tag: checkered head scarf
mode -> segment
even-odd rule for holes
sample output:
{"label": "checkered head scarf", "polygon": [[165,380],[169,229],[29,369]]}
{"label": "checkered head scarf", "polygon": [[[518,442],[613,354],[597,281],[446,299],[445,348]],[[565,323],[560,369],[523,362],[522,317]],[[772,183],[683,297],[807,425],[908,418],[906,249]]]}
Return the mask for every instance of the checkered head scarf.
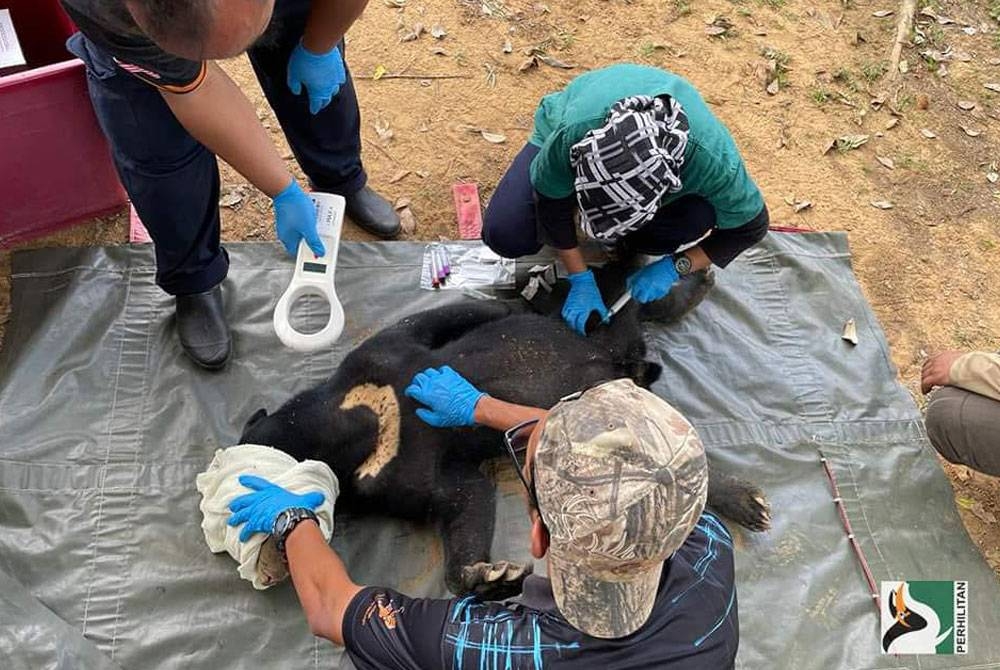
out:
{"label": "checkered head scarf", "polygon": [[687,117],[680,103],[668,94],[655,97],[640,95],[622,99],[612,105],[604,125],[587,133],[582,140],[571,147],[570,160],[576,174],[575,187],[581,214],[581,225],[588,236],[603,242],[612,242],[646,224],[654,215],[663,196],[682,189],[680,173],[688,140],[689,126]]}

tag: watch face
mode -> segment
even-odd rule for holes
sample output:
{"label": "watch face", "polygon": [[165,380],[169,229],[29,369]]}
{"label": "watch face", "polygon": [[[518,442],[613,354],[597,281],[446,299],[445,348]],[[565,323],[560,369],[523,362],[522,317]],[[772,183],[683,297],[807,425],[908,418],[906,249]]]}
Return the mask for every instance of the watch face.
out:
{"label": "watch face", "polygon": [[675,268],[680,276],[689,274],[691,271],[691,260],[685,255],[680,255],[675,260]]}

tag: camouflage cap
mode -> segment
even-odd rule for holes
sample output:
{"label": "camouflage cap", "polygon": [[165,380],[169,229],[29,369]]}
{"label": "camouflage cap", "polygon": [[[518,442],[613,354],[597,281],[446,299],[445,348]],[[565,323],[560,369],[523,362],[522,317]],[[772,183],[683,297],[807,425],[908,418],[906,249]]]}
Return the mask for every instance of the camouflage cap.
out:
{"label": "camouflage cap", "polygon": [[536,448],[533,467],[539,503],[549,534],[549,572],[556,604],[569,623],[589,636],[620,639],[644,625],[653,608],[664,561],[683,544],[702,513],[707,495],[707,466],[703,445],[691,424],[668,403],[626,378],[598,385],[574,399],[563,400],[549,412]]}

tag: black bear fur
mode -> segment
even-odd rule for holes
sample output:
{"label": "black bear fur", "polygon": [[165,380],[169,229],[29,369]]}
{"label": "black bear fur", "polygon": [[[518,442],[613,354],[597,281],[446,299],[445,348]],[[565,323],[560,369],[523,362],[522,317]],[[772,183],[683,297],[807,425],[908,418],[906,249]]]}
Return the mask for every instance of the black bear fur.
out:
{"label": "black bear fur", "polygon": [[[427,425],[414,414],[419,405],[402,394],[414,375],[428,367],[451,366],[481,390],[497,398],[529,406],[550,407],[566,395],[605,380],[628,377],[647,389],[660,376],[660,366],[646,359],[637,306],[631,303],[607,326],[600,327],[588,338],[579,337],[555,318],[530,312],[521,302],[471,301],[414,314],[374,335],[348,354],[329,380],[294,397],[272,414],[260,409],[246,424],[240,443],[270,445],[300,459],[316,459],[328,463],[341,481],[337,509],[438,523],[444,541],[446,583],[453,593],[477,592],[486,597],[503,597],[517,591],[523,574],[515,569],[513,578],[483,583],[482,571],[471,567],[489,563],[495,513],[495,485],[482,466],[485,460],[506,455],[500,434],[485,427],[441,429]],[[365,383],[393,387],[401,419],[398,452],[374,477],[359,477],[354,473],[375,449],[379,420],[367,407],[339,408],[350,390]],[[763,494],[751,484],[730,477],[710,475],[709,502],[717,511],[754,530],[764,530],[770,521]]]}

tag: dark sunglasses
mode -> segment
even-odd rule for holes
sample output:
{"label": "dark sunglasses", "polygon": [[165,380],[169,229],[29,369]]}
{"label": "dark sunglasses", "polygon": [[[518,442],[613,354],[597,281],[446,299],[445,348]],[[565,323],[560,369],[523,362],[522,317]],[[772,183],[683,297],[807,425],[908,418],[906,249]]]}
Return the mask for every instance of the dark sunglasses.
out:
{"label": "dark sunglasses", "polygon": [[541,512],[534,481],[534,468],[532,463],[530,483],[526,478],[523,471],[523,464],[518,456],[518,452],[523,452],[525,457],[528,444],[533,427],[538,424],[539,419],[532,419],[520,423],[505,431],[503,437],[506,448],[515,468],[518,477],[524,486],[531,503],[541,516]]}

